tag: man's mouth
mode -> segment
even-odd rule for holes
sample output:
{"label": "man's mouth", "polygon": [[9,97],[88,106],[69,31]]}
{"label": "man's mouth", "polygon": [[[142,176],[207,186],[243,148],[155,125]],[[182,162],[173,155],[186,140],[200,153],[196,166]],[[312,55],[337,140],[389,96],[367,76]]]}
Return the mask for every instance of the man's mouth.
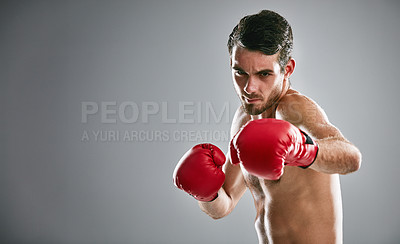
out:
{"label": "man's mouth", "polygon": [[258,102],[262,100],[263,99],[257,98],[251,98],[243,97],[246,103],[253,104]]}

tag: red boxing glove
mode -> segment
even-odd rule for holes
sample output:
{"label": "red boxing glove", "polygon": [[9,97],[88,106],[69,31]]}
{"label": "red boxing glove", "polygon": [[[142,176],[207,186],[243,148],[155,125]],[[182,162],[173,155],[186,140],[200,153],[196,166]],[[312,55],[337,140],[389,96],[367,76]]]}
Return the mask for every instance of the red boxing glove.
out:
{"label": "red boxing glove", "polygon": [[225,162],[225,155],[218,147],[211,144],[200,144],[195,146],[185,153],[178,163],[173,174],[174,184],[180,189],[184,190],[196,199],[200,201],[213,201],[218,195],[218,191],[222,186],[226,177],[222,170],[222,166]]}
{"label": "red boxing glove", "polygon": [[261,119],[250,121],[238,131],[231,141],[230,145],[231,159],[233,164],[242,163],[243,167],[251,174],[269,180],[278,180],[283,173],[284,165],[297,166],[304,168],[308,167],[315,161],[318,151],[318,145],[305,133],[287,121],[274,119]]}

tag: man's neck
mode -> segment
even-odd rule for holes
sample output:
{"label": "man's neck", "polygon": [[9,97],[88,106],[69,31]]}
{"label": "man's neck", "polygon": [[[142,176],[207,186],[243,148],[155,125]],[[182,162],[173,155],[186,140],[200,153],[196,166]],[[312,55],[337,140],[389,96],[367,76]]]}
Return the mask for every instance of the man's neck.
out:
{"label": "man's neck", "polygon": [[256,115],[250,115],[251,119],[254,120],[266,118],[275,118],[275,112],[277,107],[277,103],[275,104],[271,107],[263,112],[263,113]]}

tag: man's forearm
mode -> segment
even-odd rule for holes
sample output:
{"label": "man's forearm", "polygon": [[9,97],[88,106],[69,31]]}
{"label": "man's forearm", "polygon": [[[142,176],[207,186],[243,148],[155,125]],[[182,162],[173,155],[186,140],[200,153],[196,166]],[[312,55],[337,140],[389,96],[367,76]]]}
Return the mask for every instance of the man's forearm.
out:
{"label": "man's forearm", "polygon": [[356,171],[360,168],[361,164],[361,154],[359,150],[353,145],[349,142],[343,139],[333,138],[327,138],[325,139],[316,140],[319,146],[319,151],[316,160],[310,167],[310,168],[320,172],[331,174],[347,174]]}
{"label": "man's forearm", "polygon": [[198,202],[201,209],[201,210],[214,219],[218,219],[223,217],[229,214],[232,210],[232,201],[230,197],[228,196],[223,188],[221,188],[218,192],[218,197],[214,200],[210,202],[204,202],[200,201]]}

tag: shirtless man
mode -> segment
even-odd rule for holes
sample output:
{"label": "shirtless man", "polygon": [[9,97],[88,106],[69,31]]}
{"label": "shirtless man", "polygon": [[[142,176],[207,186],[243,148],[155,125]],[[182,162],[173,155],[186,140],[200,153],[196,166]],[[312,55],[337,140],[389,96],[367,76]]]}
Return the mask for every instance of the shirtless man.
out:
{"label": "shirtless man", "polygon": [[187,192],[199,201],[200,208],[215,220],[227,215],[233,210],[248,187],[253,197],[257,214],[255,222],[259,243],[342,243],[342,207],[339,174],[348,174],[359,169],[361,162],[361,152],[344,137],[338,129],[330,123],[325,113],[313,100],[291,88],[289,79],[295,68],[295,62],[291,55],[293,43],[291,27],[283,17],[272,11],[265,10],[253,15],[244,17],[233,30],[229,38],[228,45],[234,86],[242,104],[237,110],[232,122],[230,152],[226,160],[222,151],[212,144],[203,144],[195,146],[185,154],[179,162],[174,172],[174,182],[177,187]]}

